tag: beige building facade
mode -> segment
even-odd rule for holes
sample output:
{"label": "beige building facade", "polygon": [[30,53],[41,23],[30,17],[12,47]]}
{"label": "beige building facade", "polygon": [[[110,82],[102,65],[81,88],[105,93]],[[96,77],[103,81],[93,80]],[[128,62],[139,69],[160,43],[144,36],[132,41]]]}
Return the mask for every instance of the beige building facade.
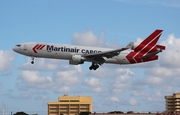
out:
{"label": "beige building facade", "polygon": [[166,104],[166,112],[169,113],[180,113],[180,92],[178,93],[173,93],[173,95],[167,96],[165,96]]}
{"label": "beige building facade", "polygon": [[68,115],[74,115],[78,114],[77,115],[82,112],[92,112],[92,97],[90,96],[69,96],[66,95],[58,97],[58,102],[48,102],[48,115],[61,115],[59,114]]}

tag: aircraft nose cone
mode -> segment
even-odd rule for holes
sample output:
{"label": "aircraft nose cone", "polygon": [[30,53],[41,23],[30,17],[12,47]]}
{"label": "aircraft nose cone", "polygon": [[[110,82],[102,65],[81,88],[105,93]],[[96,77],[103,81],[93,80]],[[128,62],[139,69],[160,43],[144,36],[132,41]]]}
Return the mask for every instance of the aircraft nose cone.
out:
{"label": "aircraft nose cone", "polygon": [[17,52],[17,48],[15,47],[14,46],[13,51]]}

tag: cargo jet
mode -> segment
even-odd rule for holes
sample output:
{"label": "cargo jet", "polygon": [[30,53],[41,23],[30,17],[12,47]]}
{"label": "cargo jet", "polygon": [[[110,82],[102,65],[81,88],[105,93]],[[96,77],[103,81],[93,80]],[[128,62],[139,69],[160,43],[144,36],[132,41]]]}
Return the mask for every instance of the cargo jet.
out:
{"label": "cargo jet", "polygon": [[[23,55],[31,57],[32,59],[31,63],[34,64],[34,58],[43,58],[60,59],[69,60],[69,64],[75,65],[82,64],[87,61],[87,62],[91,62],[93,64],[88,68],[91,70],[96,70],[101,65],[105,63],[118,64],[133,64],[146,62],[151,61],[158,60],[158,53],[163,51],[164,49],[165,51],[165,46],[160,45],[156,45],[156,44],[159,39],[161,35],[163,30],[155,30],[155,31],[139,44],[132,42],[131,42],[125,47],[118,49],[102,48],[96,47],[80,46],[70,45],[56,44],[29,42],[16,45],[13,49],[14,51]],[[130,49],[132,50],[127,50]]]}

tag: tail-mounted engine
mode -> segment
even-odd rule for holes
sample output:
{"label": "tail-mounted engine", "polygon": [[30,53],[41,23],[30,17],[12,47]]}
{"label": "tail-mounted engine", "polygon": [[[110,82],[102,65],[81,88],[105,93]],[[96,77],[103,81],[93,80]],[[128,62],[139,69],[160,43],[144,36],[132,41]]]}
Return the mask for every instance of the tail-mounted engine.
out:
{"label": "tail-mounted engine", "polygon": [[[151,49],[151,52],[158,51],[160,51],[165,50],[165,46],[159,45],[154,45],[156,46],[152,45],[154,46],[149,45],[147,46],[144,44],[140,44],[132,42],[131,42],[125,47],[132,49],[130,50],[138,51],[142,50],[147,51]],[[137,48],[137,46],[138,46],[138,47]]]}
{"label": "tail-mounted engine", "polygon": [[131,42],[125,47],[130,49],[133,50],[138,46],[138,43]]}

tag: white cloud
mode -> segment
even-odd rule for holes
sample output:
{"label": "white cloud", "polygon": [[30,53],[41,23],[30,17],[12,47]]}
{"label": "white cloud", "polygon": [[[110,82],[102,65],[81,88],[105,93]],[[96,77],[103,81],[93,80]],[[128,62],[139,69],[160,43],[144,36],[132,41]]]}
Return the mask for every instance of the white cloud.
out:
{"label": "white cloud", "polygon": [[[164,95],[169,93],[168,92],[167,90],[162,91],[164,90],[160,90],[164,88],[156,89],[158,88],[146,88],[148,87],[144,88],[144,90],[140,91],[138,90],[134,91],[131,93],[133,97],[133,98],[131,97],[128,101],[129,104],[132,105],[141,105],[141,104],[143,105],[147,103],[149,107],[152,106],[156,105],[158,104],[162,106],[163,105],[165,104],[162,102],[166,101],[164,99]],[[150,109],[147,110],[150,111]],[[146,86],[141,86],[144,87]]]}
{"label": "white cloud", "polygon": [[40,77],[38,72],[36,71],[22,71],[20,76],[25,82],[35,84],[39,84],[51,82],[53,80],[50,80],[49,76],[45,77],[45,76]]}
{"label": "white cloud", "polygon": [[87,79],[86,78],[84,82],[86,86],[87,85],[88,85],[90,89],[94,92],[98,92],[96,93],[101,92],[103,91],[102,85],[103,87],[103,84],[100,80],[100,79],[92,77],[93,78]]}
{"label": "white cloud", "polygon": [[130,98],[128,102],[130,105],[134,106],[139,104],[137,100],[134,98]]}
{"label": "white cloud", "polygon": [[85,83],[93,87],[97,86],[102,85],[102,84],[98,78],[97,78],[91,77],[93,78],[87,79],[86,78]]}
{"label": "white cloud", "polygon": [[145,92],[143,92],[139,90],[136,90],[132,91],[131,95],[134,96],[145,96]]}
{"label": "white cloud", "polygon": [[180,68],[179,70],[180,64],[179,60],[180,54],[180,44],[180,38],[177,38],[173,35],[175,34],[171,34],[167,37],[168,38],[161,43],[166,46],[166,50],[162,52],[159,56],[159,60],[158,63],[154,64],[154,67],[147,69],[145,73],[148,76],[141,81],[149,85],[152,87],[156,87],[157,88],[162,87],[160,88],[164,87],[164,88],[168,86],[180,87],[179,83],[176,81],[179,81],[180,79],[179,77],[180,73]]}
{"label": "white cloud", "polygon": [[36,95],[34,99],[37,100],[49,100],[49,97],[45,95]]}
{"label": "white cloud", "polygon": [[126,89],[130,88],[132,84],[132,75],[133,77],[134,73],[128,69],[117,69],[116,72],[119,73],[118,76],[109,84],[113,84],[112,85],[111,89],[112,87],[112,92],[115,93],[121,93]]}
{"label": "white cloud", "polygon": [[[76,85],[80,83],[79,78],[83,72],[81,71],[81,67],[79,66],[73,66],[71,67],[70,68],[68,64],[66,71],[65,69],[61,71],[54,72],[54,74],[49,76],[47,75],[41,75],[39,71],[33,71],[23,70],[20,75],[18,79],[17,85],[18,89],[22,90],[35,89],[46,89],[51,90],[57,93],[58,92],[66,92],[70,91],[70,86],[72,86]],[[72,67],[75,69],[73,71]],[[67,69],[69,68],[71,69]],[[47,71],[46,73],[48,73]]]}
{"label": "white cloud", "polygon": [[99,86],[96,87],[91,89],[93,90],[91,91],[98,93],[103,92],[103,88]]}
{"label": "white cloud", "polygon": [[147,81],[146,79],[147,83],[148,83],[152,85],[162,85],[163,81],[161,78],[157,77],[149,77],[148,79],[147,77]]}
{"label": "white cloud", "polygon": [[69,86],[70,85],[74,85],[80,82],[79,81],[79,80],[77,76],[77,72],[75,71],[61,71],[57,72],[53,80],[54,80],[55,84],[56,83],[67,85]]}
{"label": "white cloud", "polygon": [[57,71],[73,71],[75,70],[76,72],[83,73],[81,66],[82,65],[69,65],[69,64],[68,60],[52,59],[39,58],[35,58],[35,63],[33,64],[29,63],[31,62],[31,58],[30,57],[26,57],[27,61],[25,64],[19,67],[20,70],[35,71],[50,71],[48,72]]}
{"label": "white cloud", "polygon": [[72,39],[72,43],[76,45],[87,46],[102,47],[114,48],[118,48],[123,47],[118,44],[118,40],[116,39],[112,39],[111,37],[111,42],[106,43],[108,42],[106,42],[105,33],[103,32],[102,31],[100,36],[96,36],[93,32],[92,30],[86,30],[88,31],[78,32],[74,34]]}
{"label": "white cloud", "polygon": [[157,91],[152,91],[153,95],[149,93],[145,94],[147,95],[143,97],[143,100],[151,102],[161,102],[159,101],[164,100],[164,95],[160,94],[162,93]]}
{"label": "white cloud", "polygon": [[[64,85],[70,86],[75,85],[79,83],[79,78],[78,78],[83,72],[80,65],[75,66],[70,65],[65,61],[59,60],[37,59],[35,64],[33,64],[27,63],[20,67],[20,68],[22,71],[20,74],[18,84],[17,82],[17,87],[22,90],[26,90],[27,88],[40,89],[50,89],[57,92],[65,90],[63,88],[59,89],[59,87],[61,87]],[[41,71],[43,71],[44,75],[41,75]],[[49,76],[46,74],[50,74]],[[69,91],[71,90],[67,90],[65,91]],[[52,65],[54,66],[51,66]]]}
{"label": "white cloud", "polygon": [[5,94],[3,96],[16,100],[16,99],[20,99],[19,98],[14,91],[14,89],[11,89],[7,90]]}
{"label": "white cloud", "polygon": [[101,79],[106,78],[111,78],[111,79],[116,77],[117,76],[121,75],[128,74],[132,76],[135,74],[128,68],[127,68],[126,64],[125,66],[118,65],[117,63],[117,65],[109,64],[105,64],[101,66],[100,66],[97,71],[87,71],[87,76],[94,76]]}
{"label": "white cloud", "polygon": [[171,77],[175,75],[179,75],[180,73],[180,69],[176,68],[178,69],[174,69],[177,71],[171,71],[173,70],[165,67],[161,67],[157,66],[159,67],[155,67],[153,68],[148,70],[147,73],[147,74],[155,76],[160,76],[167,77]]}
{"label": "white cloud", "polygon": [[15,54],[14,56],[13,52],[9,51],[6,51],[0,50],[0,71],[5,71],[11,68],[10,67],[10,66],[13,60],[14,62],[15,59]]}
{"label": "white cloud", "polygon": [[19,89],[26,90],[30,88],[38,88],[42,89],[50,87],[52,85],[51,81],[52,83],[52,79],[48,76],[44,76],[40,75],[38,71],[22,71],[18,79],[17,86]]}
{"label": "white cloud", "polygon": [[110,100],[113,102],[119,102],[119,99],[117,97],[113,96],[109,98],[111,99]]}
{"label": "white cloud", "polygon": [[115,74],[117,73],[113,72],[114,73],[110,72],[113,70],[107,68],[109,68],[109,65],[103,65],[99,67],[97,71],[87,71],[87,76],[92,77],[90,76],[94,76],[98,78],[102,78],[100,79],[104,78],[116,76]]}
{"label": "white cloud", "polygon": [[24,99],[28,99],[32,97],[32,94],[26,91],[25,91],[21,93],[20,96],[20,97]]}
{"label": "white cloud", "polygon": [[101,33],[100,37],[98,37],[90,30],[82,32],[77,32],[73,35],[73,39],[72,40],[73,44],[87,46],[96,46],[103,47],[105,46],[105,42],[104,33]]}
{"label": "white cloud", "polygon": [[71,91],[71,90],[69,86],[65,86],[57,88],[55,90],[56,93],[60,93],[69,94],[67,93]]}
{"label": "white cloud", "polygon": [[64,69],[61,67],[64,66],[68,64],[67,62],[63,60],[51,59],[39,58],[35,58],[35,63],[33,64],[31,64],[31,59],[30,57],[26,57],[27,61],[24,65],[20,66],[19,69],[23,70],[27,70],[42,71],[51,71],[60,70]]}
{"label": "white cloud", "polygon": [[180,55],[180,44],[179,46],[180,42],[180,38],[177,38],[173,35],[175,34],[170,34],[166,40],[161,43],[166,46],[166,50],[162,52],[160,59],[160,63],[162,66],[174,68],[180,67],[180,63],[179,59]]}

